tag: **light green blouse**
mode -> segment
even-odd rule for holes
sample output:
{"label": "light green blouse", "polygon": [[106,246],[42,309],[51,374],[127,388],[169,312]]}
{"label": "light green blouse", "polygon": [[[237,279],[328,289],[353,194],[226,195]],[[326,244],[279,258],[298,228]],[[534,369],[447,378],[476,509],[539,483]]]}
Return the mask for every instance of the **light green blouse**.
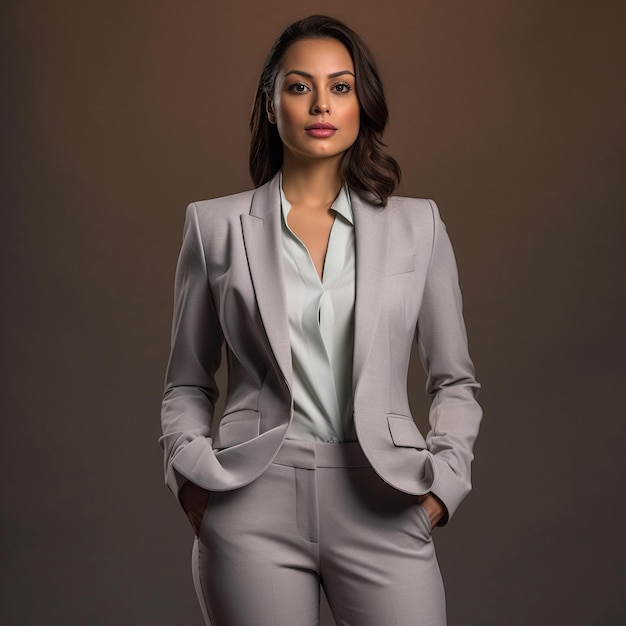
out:
{"label": "light green blouse", "polygon": [[294,417],[286,436],[290,439],[324,442],[356,441],[352,411],[352,367],[354,334],[355,268],[354,222],[348,185],[343,186],[331,207],[336,214],[330,233],[321,281],[306,247],[287,225],[287,216],[291,207],[282,190],[282,172],[280,182],[283,260],[285,270],[293,376]]}

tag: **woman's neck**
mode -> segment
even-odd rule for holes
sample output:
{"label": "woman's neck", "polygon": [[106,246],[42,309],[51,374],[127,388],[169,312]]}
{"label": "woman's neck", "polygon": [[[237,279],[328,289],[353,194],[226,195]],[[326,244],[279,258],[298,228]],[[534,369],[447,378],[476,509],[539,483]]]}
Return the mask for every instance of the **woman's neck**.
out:
{"label": "woman's neck", "polygon": [[283,161],[282,170],[283,178],[282,182],[284,195],[290,203],[313,208],[323,208],[327,210],[337,196],[343,183],[339,169],[340,160],[332,159],[317,159],[312,161],[300,162],[288,158]]}

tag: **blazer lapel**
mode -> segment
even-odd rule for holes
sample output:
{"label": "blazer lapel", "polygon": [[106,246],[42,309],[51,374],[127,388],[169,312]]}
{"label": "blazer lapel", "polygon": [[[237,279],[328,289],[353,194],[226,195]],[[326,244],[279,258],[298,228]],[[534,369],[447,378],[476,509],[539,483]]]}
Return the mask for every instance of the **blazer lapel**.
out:
{"label": "blazer lapel", "polygon": [[282,254],[279,176],[275,175],[273,179],[255,191],[251,204],[250,213],[241,216],[242,229],[249,269],[261,318],[273,353],[287,385],[291,390],[292,382],[292,367],[286,294]]}
{"label": "blazer lapel", "polygon": [[[292,388],[292,368],[285,281],[283,269],[280,204],[279,179],[277,174],[273,179],[256,190],[252,200],[250,212],[241,216],[242,229],[249,269],[261,318],[272,350],[288,387]],[[355,223],[356,285],[354,350],[353,363],[353,391],[357,387],[370,351],[381,308],[388,246],[387,221],[383,217],[385,209],[376,206],[351,189],[351,199]]]}
{"label": "blazer lapel", "polygon": [[384,290],[384,282],[388,243],[387,221],[383,216],[385,209],[375,205],[351,190],[351,198],[354,216],[356,252],[356,287],[353,371],[353,392],[356,390],[371,348],[380,312]]}

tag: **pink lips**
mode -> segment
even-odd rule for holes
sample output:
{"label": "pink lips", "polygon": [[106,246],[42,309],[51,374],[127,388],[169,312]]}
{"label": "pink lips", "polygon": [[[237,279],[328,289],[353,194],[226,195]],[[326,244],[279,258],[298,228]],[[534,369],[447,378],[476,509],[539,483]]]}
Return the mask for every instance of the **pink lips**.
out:
{"label": "pink lips", "polygon": [[326,138],[331,136],[335,134],[338,130],[333,125],[328,123],[319,122],[309,126],[305,129],[308,134],[314,137],[321,138]]}

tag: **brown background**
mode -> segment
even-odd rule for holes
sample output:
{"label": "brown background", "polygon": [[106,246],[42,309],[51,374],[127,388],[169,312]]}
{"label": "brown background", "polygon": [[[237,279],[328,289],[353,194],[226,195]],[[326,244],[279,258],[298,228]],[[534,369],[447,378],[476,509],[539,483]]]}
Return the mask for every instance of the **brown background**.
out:
{"label": "brown background", "polygon": [[[448,594],[450,626],[611,625],[626,623],[624,550],[625,365],[625,158],[623,2],[413,0],[225,2],[138,0],[101,2],[3,2],[3,114],[2,253],[1,590],[0,623],[10,625],[200,625],[189,569],[191,530],[163,484],[158,436],[160,395],[168,349],[173,275],[187,202],[247,189],[247,120],[257,75],[273,39],[289,21],[317,11],[343,18],[368,41],[378,58],[392,112],[388,144],[404,170],[403,194],[436,198],[452,236],[460,266],[472,352],[483,387],[484,425],[477,449],[475,490],[448,527],[434,531]],[[416,364],[411,385],[418,420],[423,420],[422,375]]]}

